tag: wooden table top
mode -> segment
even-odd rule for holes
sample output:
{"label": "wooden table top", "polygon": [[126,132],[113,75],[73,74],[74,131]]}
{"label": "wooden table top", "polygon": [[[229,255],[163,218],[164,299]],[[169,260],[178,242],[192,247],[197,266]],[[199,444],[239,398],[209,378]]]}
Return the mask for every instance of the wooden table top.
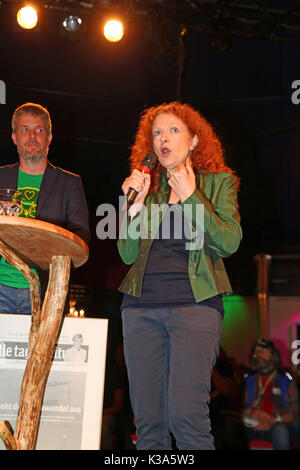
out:
{"label": "wooden table top", "polygon": [[70,256],[74,267],[80,267],[86,262],[89,256],[89,249],[86,243],[78,236],[63,228],[53,224],[35,219],[26,218],[14,216],[8,216],[0,215],[0,240],[24,261],[29,265],[35,265],[43,269],[47,270],[53,256],[58,255],[66,255]]}

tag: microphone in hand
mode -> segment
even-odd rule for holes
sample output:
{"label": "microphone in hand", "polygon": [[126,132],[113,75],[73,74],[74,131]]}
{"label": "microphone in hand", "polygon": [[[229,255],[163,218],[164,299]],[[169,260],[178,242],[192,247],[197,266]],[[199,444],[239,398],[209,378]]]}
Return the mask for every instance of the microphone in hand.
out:
{"label": "microphone in hand", "polygon": [[[157,158],[155,154],[151,153],[149,153],[142,161],[138,170],[143,173],[150,174],[154,167],[156,163]],[[133,204],[139,192],[135,190],[136,189],[130,187],[126,195],[127,199],[127,209],[129,209]]]}

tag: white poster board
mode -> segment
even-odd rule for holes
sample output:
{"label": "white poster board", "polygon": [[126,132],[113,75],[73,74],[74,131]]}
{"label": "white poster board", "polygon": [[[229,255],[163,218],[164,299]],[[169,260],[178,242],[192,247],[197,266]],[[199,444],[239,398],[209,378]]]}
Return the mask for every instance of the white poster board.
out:
{"label": "white poster board", "polygon": [[[45,391],[36,450],[98,450],[100,446],[106,355],[108,319],[74,318],[65,317],[63,324]],[[21,384],[26,365],[29,331],[32,317],[25,315],[0,314],[0,421],[9,421],[14,429],[18,408]],[[0,450],[6,449],[0,439]]]}

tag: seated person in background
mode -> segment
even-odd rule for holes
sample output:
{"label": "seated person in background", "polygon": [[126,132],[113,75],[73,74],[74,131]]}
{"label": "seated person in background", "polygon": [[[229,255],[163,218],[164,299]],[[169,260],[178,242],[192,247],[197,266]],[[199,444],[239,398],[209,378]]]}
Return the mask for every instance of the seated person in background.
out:
{"label": "seated person in background", "polygon": [[274,450],[288,450],[292,449],[296,426],[299,420],[298,390],[295,382],[290,375],[284,372],[281,365],[280,353],[275,347],[272,341],[264,339],[259,339],[253,345],[250,358],[252,370],[254,371],[245,378],[245,399],[243,412],[245,429],[248,436],[248,440],[265,440],[272,443]]}

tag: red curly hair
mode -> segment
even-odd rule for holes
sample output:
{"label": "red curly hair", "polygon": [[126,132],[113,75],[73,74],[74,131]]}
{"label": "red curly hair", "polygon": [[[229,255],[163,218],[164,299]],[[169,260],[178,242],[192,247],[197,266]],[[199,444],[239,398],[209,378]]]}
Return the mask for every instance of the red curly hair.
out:
{"label": "red curly hair", "polygon": [[[141,115],[135,140],[131,150],[131,154],[129,158],[131,171],[139,167],[141,162],[147,153],[153,152],[153,143],[152,128],[153,122],[157,115],[163,113],[171,113],[184,122],[192,136],[198,135],[198,142],[191,155],[192,164],[200,173],[215,173],[224,172],[234,174],[234,171],[225,164],[224,157],[224,152],[221,144],[212,127],[200,113],[187,104],[182,104],[175,101],[170,103],[164,103],[158,106],[146,109]],[[165,169],[158,161],[151,175],[151,183],[150,192],[157,190],[159,187],[160,176]],[[237,186],[239,182],[239,179],[236,175]]]}

